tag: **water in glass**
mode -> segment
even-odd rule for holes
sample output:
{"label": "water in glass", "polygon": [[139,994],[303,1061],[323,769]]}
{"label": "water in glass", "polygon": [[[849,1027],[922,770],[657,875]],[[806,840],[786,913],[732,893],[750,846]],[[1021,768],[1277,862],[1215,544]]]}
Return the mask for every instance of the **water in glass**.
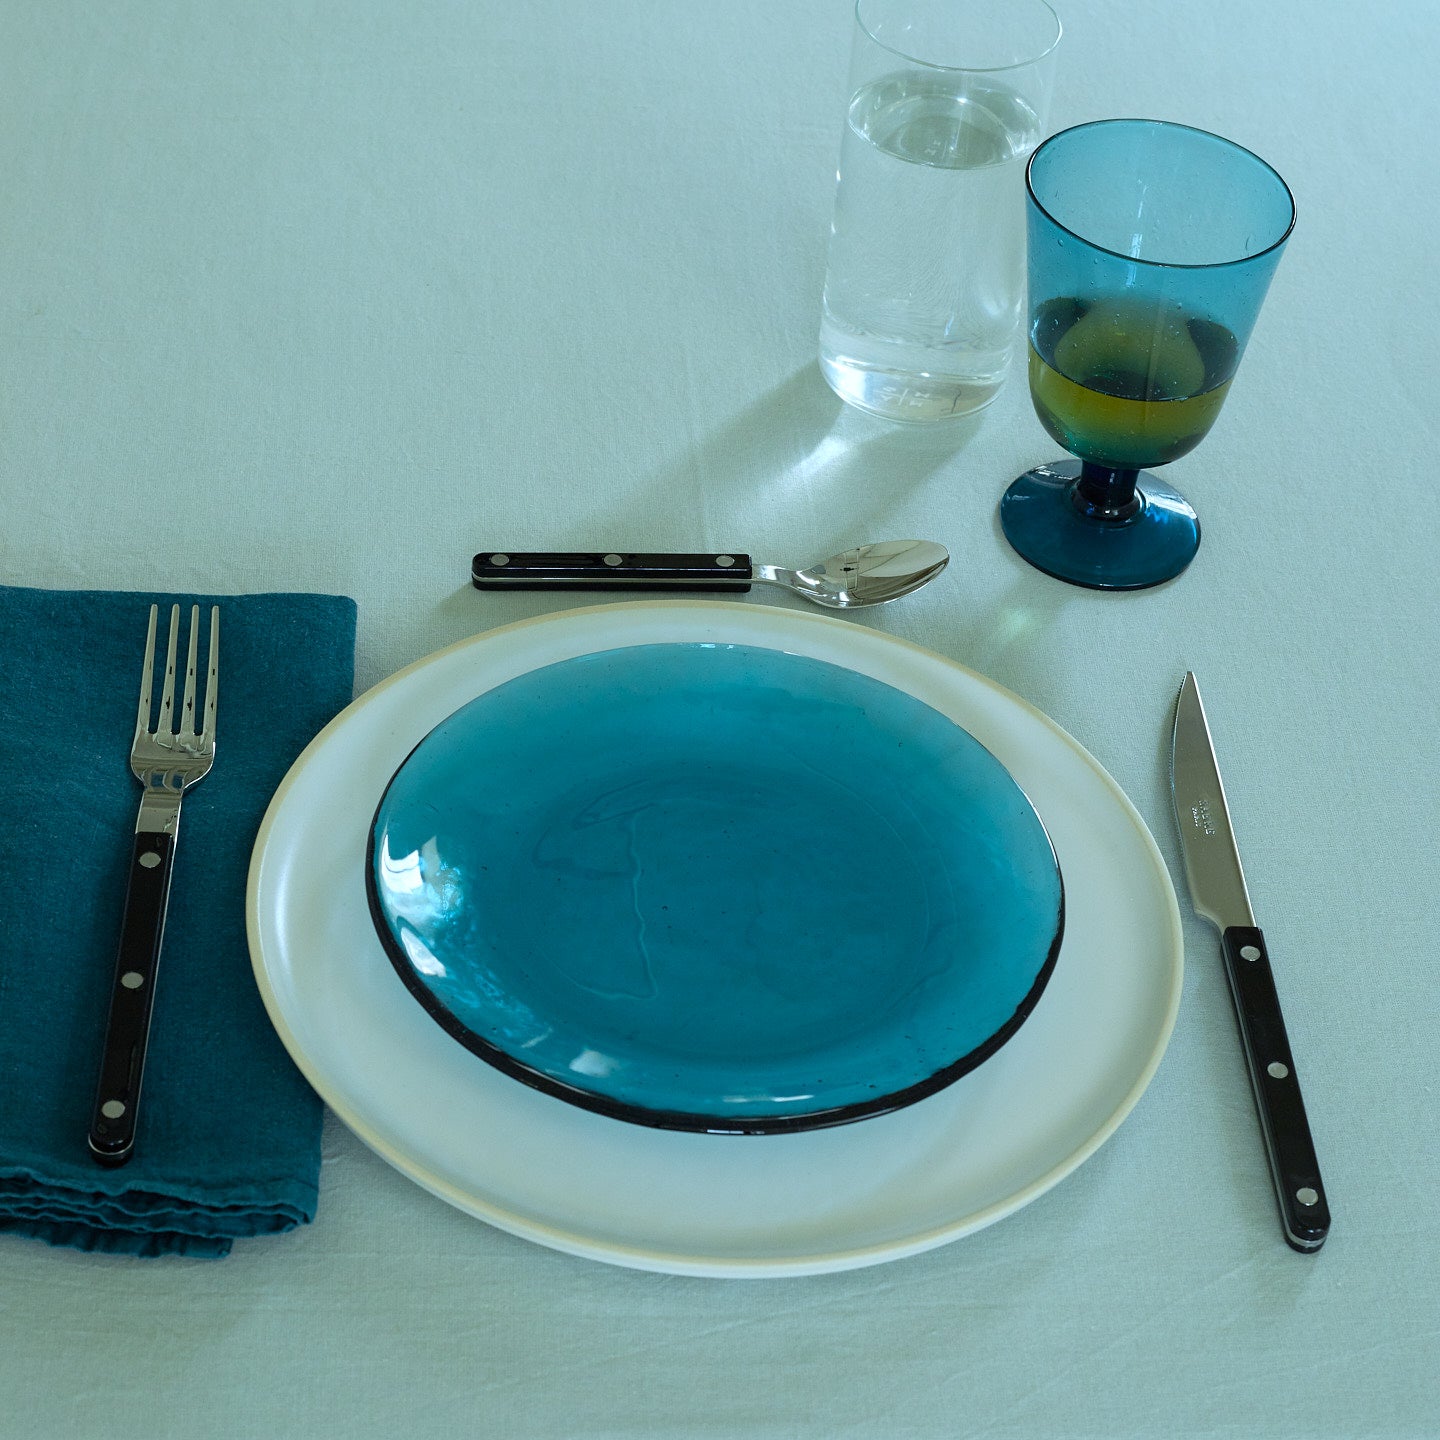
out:
{"label": "water in glass", "polygon": [[1025,267],[1023,164],[1040,137],[1040,120],[1022,97],[992,77],[906,69],[867,84],[852,98],[844,137],[829,254],[820,340],[821,367],[833,389],[852,404],[893,419],[923,421],[972,413],[991,401],[1005,377],[1019,325]]}

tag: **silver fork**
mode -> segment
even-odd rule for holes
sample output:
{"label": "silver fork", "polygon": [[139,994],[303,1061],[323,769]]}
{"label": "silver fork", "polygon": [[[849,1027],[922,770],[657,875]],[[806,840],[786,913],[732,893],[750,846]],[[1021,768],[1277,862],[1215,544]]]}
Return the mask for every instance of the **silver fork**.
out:
{"label": "silver fork", "polygon": [[153,676],[158,606],[151,605],[137,718],[129,763],[143,790],[135,832],[103,1057],[88,1139],[92,1158],[106,1167],[124,1164],[133,1154],[139,1101],[183,795],[211,769],[215,751],[215,718],[218,688],[219,607],[212,607],[202,729],[195,728],[199,606],[192,606],[185,679],[178,727],[173,720],[180,605],[172,606],[158,722],[151,730]]}

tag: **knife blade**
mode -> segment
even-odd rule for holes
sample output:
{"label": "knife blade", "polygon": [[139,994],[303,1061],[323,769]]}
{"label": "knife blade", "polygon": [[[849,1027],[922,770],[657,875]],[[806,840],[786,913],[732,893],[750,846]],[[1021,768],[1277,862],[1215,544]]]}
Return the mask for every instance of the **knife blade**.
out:
{"label": "knife blade", "polygon": [[1207,720],[1194,674],[1188,672],[1177,699],[1172,736],[1172,793],[1184,867],[1195,910],[1219,930],[1224,962],[1286,1240],[1297,1252],[1316,1253],[1328,1236],[1330,1214],[1263,932],[1255,923]]}

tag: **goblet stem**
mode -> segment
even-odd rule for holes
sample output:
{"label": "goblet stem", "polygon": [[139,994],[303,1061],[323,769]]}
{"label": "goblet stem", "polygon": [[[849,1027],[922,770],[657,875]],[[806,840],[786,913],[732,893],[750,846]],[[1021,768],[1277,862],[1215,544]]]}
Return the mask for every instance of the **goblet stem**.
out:
{"label": "goblet stem", "polygon": [[1081,472],[1073,487],[1071,500],[1077,511],[1088,519],[1108,523],[1124,522],[1138,514],[1143,503],[1137,492],[1138,469],[1111,468],[1086,461],[1081,464]]}

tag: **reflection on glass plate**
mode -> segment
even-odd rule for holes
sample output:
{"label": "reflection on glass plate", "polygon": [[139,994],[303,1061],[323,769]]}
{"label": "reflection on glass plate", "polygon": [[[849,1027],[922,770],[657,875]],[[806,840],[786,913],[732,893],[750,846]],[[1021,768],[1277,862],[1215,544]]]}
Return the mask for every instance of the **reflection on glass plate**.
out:
{"label": "reflection on glass plate", "polygon": [[588,654],[530,671],[476,697],[429,733],[399,768],[377,809],[366,873],[376,928],[401,979],[447,1032],[504,1072],[588,1109],[665,1128],[752,1134],[816,1128],[889,1111],[933,1093],[979,1065],[1012,1036],[1040,998],[1060,947],[1064,897],[1054,851],[1034,809],[1000,762],[957,723],[907,693],[837,665],[764,647],[704,643],[633,646]]}

